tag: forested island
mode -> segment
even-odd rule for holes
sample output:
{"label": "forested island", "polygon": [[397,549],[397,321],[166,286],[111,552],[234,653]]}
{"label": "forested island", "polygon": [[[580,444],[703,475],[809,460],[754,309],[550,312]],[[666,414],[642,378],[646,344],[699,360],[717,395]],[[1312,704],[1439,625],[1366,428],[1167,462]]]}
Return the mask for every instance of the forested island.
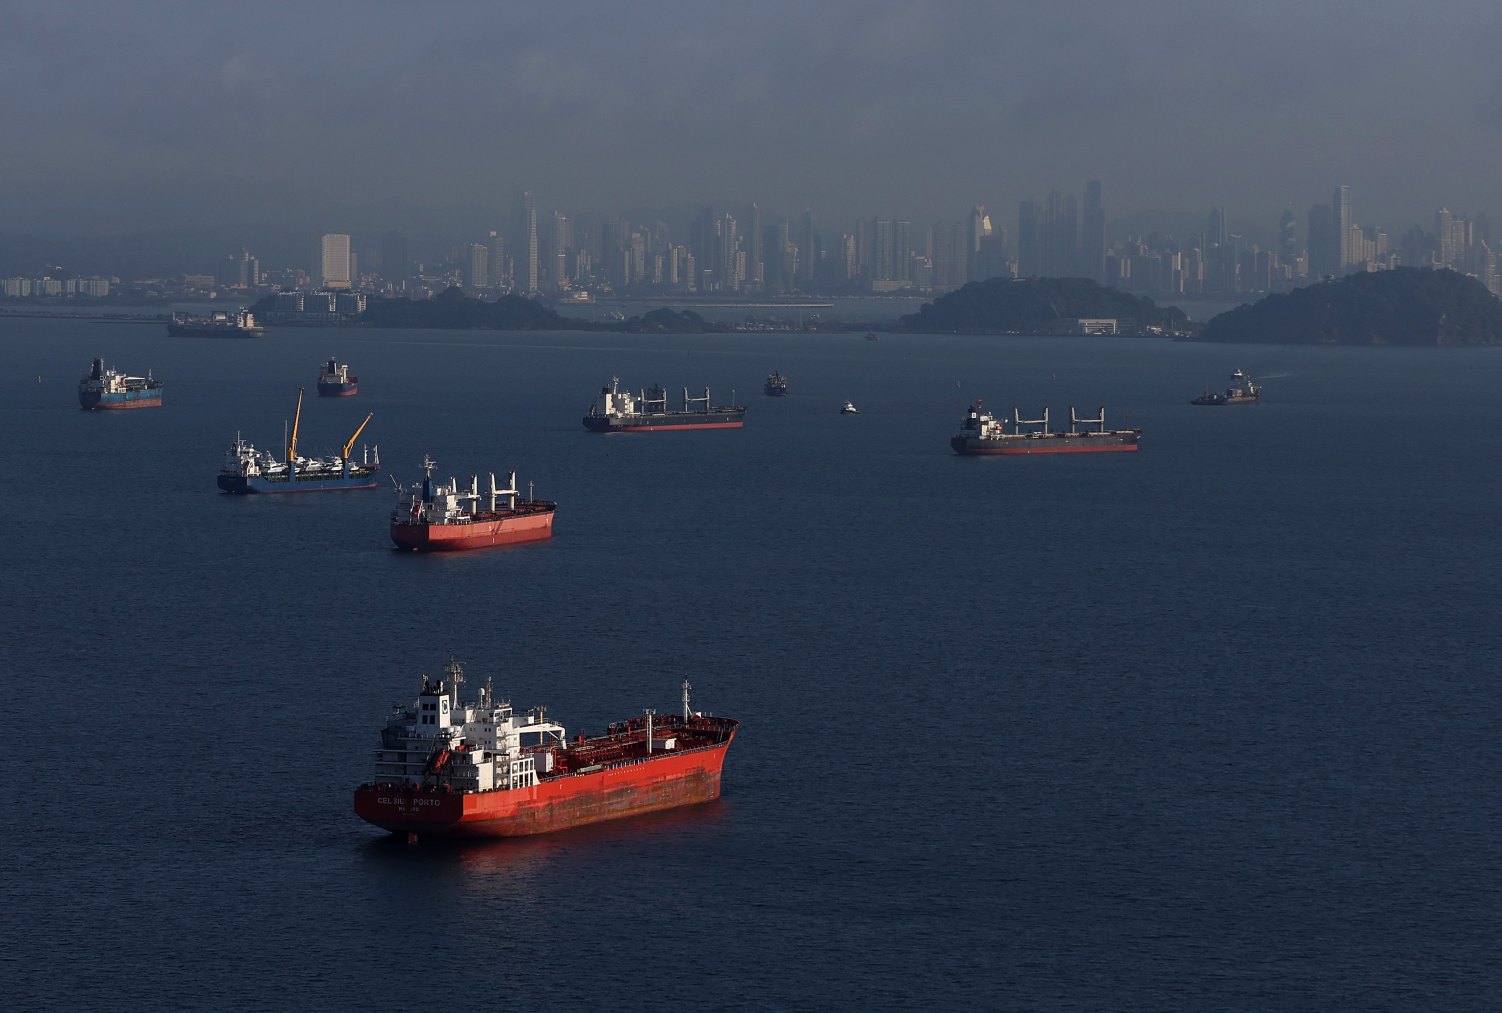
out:
{"label": "forested island", "polygon": [[923,306],[918,313],[900,317],[901,330],[919,333],[1014,334],[1049,334],[1077,332],[1080,320],[1116,320],[1117,333],[1166,335],[1186,332],[1191,325],[1185,313],[1176,307],[1158,307],[1152,300],[1100,286],[1092,280],[1080,278],[1048,278],[1016,279],[995,278],[968,284]]}
{"label": "forested island", "polygon": [[1212,318],[1195,339],[1216,342],[1367,345],[1444,346],[1502,344],[1502,303],[1474,278],[1452,271],[1402,267],[1391,270],[1356,274],[1280,294],[1272,294],[1254,304],[1242,306]]}

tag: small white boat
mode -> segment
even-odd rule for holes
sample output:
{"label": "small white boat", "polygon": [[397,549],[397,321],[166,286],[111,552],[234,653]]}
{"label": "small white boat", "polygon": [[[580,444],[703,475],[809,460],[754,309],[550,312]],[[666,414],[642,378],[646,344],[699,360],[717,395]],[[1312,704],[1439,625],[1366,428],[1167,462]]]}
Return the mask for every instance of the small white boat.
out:
{"label": "small white boat", "polygon": [[844,404],[841,410],[841,414],[851,415],[859,413],[858,409],[854,406],[853,402],[847,400]]}

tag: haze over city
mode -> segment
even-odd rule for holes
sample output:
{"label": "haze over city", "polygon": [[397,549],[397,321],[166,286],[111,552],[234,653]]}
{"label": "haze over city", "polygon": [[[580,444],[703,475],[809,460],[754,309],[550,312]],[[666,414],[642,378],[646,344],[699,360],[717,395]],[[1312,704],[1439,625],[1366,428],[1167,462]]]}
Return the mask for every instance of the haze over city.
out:
{"label": "haze over city", "polygon": [[521,188],[577,213],[751,202],[786,216],[808,207],[831,226],[874,214],[953,221],[979,202],[1011,212],[1019,200],[1103,179],[1112,218],[1166,211],[1202,216],[1213,206],[1271,236],[1281,210],[1326,200],[1335,182],[1352,187],[1357,220],[1398,233],[1444,206],[1469,214],[1492,210],[1502,104],[1502,7],[1464,0],[1422,9],[1409,3],[1026,5],[771,2],[747,9],[683,3],[492,5],[83,3],[61,6],[23,0],[9,5],[0,39],[0,91],[12,97],[0,160],[0,235],[105,236],[129,232],[274,227],[320,232],[397,228],[438,232],[493,225]]}

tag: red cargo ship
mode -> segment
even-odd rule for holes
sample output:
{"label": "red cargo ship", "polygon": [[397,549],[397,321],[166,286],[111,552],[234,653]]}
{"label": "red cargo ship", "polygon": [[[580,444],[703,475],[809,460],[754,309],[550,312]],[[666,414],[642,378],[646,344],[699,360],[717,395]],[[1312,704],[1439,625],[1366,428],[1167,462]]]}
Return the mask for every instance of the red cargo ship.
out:
{"label": "red cargo ship", "polygon": [[492,472],[487,493],[481,494],[477,475],[472,477],[468,492],[461,492],[455,479],[444,485],[432,481],[433,459],[424,457],[425,479],[400,496],[391,516],[390,535],[396,546],[417,551],[459,551],[532,542],[550,538],[557,503],[518,496],[515,472],[510,473],[508,489],[498,489]]}
{"label": "red cargo ship", "polygon": [[414,841],[420,836],[477,837],[527,836],[714,800],[720,796],[723,759],[738,729],[737,720],[694,713],[689,706],[689,683],[683,682],[683,714],[657,715],[652,711],[608,727],[606,734],[569,740],[564,727],[547,720],[543,707],[518,714],[507,701],[496,699],[489,679],[474,701],[461,703],[457,690],[464,677],[460,664],[451,661],[442,680],[432,684],[425,676],[415,705],[388,718],[375,753],[375,780],[355,789],[354,812],[368,822]]}

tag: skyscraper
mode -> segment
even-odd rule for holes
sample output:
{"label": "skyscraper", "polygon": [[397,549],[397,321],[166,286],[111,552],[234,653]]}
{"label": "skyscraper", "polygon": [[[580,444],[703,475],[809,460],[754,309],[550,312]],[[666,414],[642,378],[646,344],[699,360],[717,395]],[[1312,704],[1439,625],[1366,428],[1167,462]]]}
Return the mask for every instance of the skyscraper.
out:
{"label": "skyscraper", "polygon": [[1036,200],[1030,198],[1020,202],[1018,218],[1018,275],[1024,278],[1039,277],[1042,273],[1043,261],[1039,230],[1040,209]]}
{"label": "skyscraper", "polygon": [[387,283],[397,288],[403,287],[408,275],[407,250],[405,237],[396,231],[384,233],[381,248],[382,259],[381,272]]}
{"label": "skyscraper", "polygon": [[539,290],[541,268],[536,203],[534,191],[527,190],[518,192],[513,206],[512,243],[517,270],[516,287],[524,294],[536,294]]}
{"label": "skyscraper", "polygon": [[1298,251],[1296,228],[1296,218],[1291,208],[1285,208],[1280,218],[1278,227],[1279,235],[1279,256],[1284,264],[1292,264],[1297,259]]}
{"label": "skyscraper", "polygon": [[967,235],[966,261],[964,267],[966,281],[977,281],[985,278],[980,257],[984,239],[992,234],[992,224],[983,204],[976,204],[969,217]]}
{"label": "skyscraper", "polygon": [[1105,284],[1105,212],[1102,201],[1102,192],[1100,180],[1087,181],[1084,199],[1083,226],[1081,245],[1081,270],[1084,276],[1100,284]]}
{"label": "skyscraper", "polygon": [[816,257],[813,217],[810,209],[805,208],[802,213],[798,243],[800,251],[798,266],[798,277],[800,285],[806,289],[812,287]]}
{"label": "skyscraper", "polygon": [[872,235],[872,264],[871,277],[873,281],[886,281],[893,278],[894,253],[893,222],[887,218],[878,218],[873,220]]}
{"label": "skyscraper", "polygon": [[911,272],[913,252],[911,238],[911,221],[899,219],[893,223],[893,270],[892,277],[897,280],[909,281],[913,278]]}
{"label": "skyscraper", "polygon": [[489,287],[489,250],[487,244],[477,243],[470,243],[468,249],[467,271],[465,281],[465,287],[472,293],[480,291]]}
{"label": "skyscraper", "polygon": [[1335,189],[1331,207],[1332,211],[1333,226],[1336,232],[1336,242],[1338,246],[1338,269],[1342,270],[1353,261],[1351,229],[1352,221],[1350,187],[1346,185],[1339,185]]}
{"label": "skyscraper", "polygon": [[319,287],[334,289],[349,289],[351,285],[351,275],[350,236],[346,234],[324,234],[321,239],[321,246],[319,262]]}

